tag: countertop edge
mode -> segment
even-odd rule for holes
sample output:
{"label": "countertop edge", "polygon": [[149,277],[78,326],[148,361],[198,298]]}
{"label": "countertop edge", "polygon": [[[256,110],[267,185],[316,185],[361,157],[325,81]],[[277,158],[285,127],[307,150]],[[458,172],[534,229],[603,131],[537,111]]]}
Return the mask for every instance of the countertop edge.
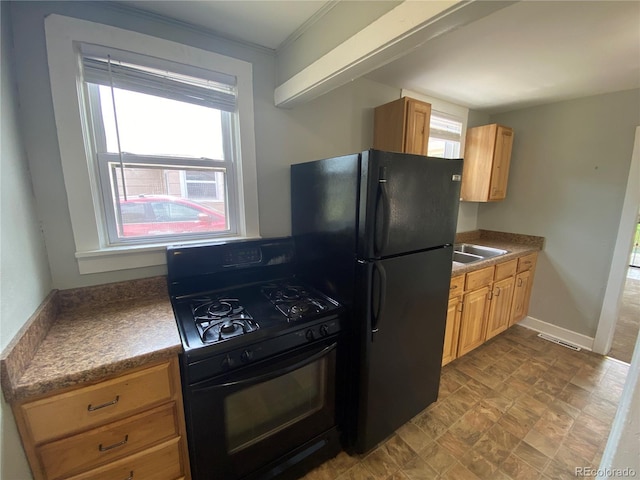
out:
{"label": "countertop edge", "polygon": [[146,365],[170,359],[182,351],[181,344],[164,349],[106,364],[74,374],[61,376],[47,381],[31,383],[24,385],[15,385],[12,394],[11,403],[17,403],[27,400],[34,400],[40,397],[55,394],[62,393],[75,387],[84,386],[100,382]]}

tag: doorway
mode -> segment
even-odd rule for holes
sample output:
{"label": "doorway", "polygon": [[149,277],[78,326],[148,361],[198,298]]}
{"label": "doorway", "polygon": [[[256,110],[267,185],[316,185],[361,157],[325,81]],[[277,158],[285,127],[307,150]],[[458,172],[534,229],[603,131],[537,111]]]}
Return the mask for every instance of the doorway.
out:
{"label": "doorway", "polygon": [[605,355],[610,351],[620,310],[621,301],[626,287],[627,273],[637,269],[629,266],[632,251],[631,246],[637,234],[638,216],[640,209],[640,184],[637,180],[640,176],[640,125],[636,129],[634,145],[625,196],[623,204],[618,232],[601,312],[592,350],[596,353]]}

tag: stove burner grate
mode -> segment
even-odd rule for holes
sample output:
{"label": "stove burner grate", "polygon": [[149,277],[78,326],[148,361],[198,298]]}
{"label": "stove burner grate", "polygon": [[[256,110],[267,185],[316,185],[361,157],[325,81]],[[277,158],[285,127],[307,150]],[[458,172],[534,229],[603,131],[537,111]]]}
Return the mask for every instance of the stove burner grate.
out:
{"label": "stove burner grate", "polygon": [[280,312],[284,315],[291,321],[297,321],[304,317],[324,311],[328,309],[329,305],[318,297],[310,293],[303,287],[299,285],[270,283],[262,286],[262,292]]}
{"label": "stove burner grate", "polygon": [[208,343],[218,342],[242,335],[250,333],[258,330],[259,326],[252,318],[240,303],[238,299],[230,298],[219,298],[217,299],[207,298],[195,299],[192,305],[192,311],[194,319],[203,342]]}

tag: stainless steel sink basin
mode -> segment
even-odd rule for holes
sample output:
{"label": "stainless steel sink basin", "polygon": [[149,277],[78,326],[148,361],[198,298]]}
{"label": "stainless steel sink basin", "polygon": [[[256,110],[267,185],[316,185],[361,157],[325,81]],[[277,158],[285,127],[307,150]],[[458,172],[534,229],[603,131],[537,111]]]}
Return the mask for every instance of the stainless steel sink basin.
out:
{"label": "stainless steel sink basin", "polygon": [[[459,244],[454,244],[454,252],[472,255],[481,259],[490,258],[501,255],[507,253],[507,250],[484,246],[472,244],[464,243]],[[470,263],[468,262],[461,262],[464,263]]]}
{"label": "stainless steel sink basin", "polygon": [[456,262],[466,264],[475,262],[483,260],[485,258],[480,256],[468,253],[464,253],[459,251],[454,250],[453,255],[453,261]]}

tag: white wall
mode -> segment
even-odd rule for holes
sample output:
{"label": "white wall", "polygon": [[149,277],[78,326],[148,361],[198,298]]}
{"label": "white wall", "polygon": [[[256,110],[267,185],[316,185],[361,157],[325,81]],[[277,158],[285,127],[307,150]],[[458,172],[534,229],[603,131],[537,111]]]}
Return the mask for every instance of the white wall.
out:
{"label": "white wall", "polygon": [[514,144],[507,197],[503,202],[479,205],[478,228],[508,231],[544,236],[547,240],[536,271],[529,316],[589,337],[595,336],[610,267],[627,182],[636,125],[640,125],[640,90],[630,90],[519,110],[492,116],[491,120],[514,128]]}
{"label": "white wall", "polygon": [[[0,193],[0,351],[3,350],[50,291],[51,281],[42,234],[36,212],[35,202],[20,131],[18,125],[18,112],[16,86],[12,59],[11,24],[7,4],[2,1],[0,16],[1,20],[0,89],[0,158],[1,164]],[[8,480],[23,480],[31,478],[10,407],[1,399],[0,404],[0,478]]]}

